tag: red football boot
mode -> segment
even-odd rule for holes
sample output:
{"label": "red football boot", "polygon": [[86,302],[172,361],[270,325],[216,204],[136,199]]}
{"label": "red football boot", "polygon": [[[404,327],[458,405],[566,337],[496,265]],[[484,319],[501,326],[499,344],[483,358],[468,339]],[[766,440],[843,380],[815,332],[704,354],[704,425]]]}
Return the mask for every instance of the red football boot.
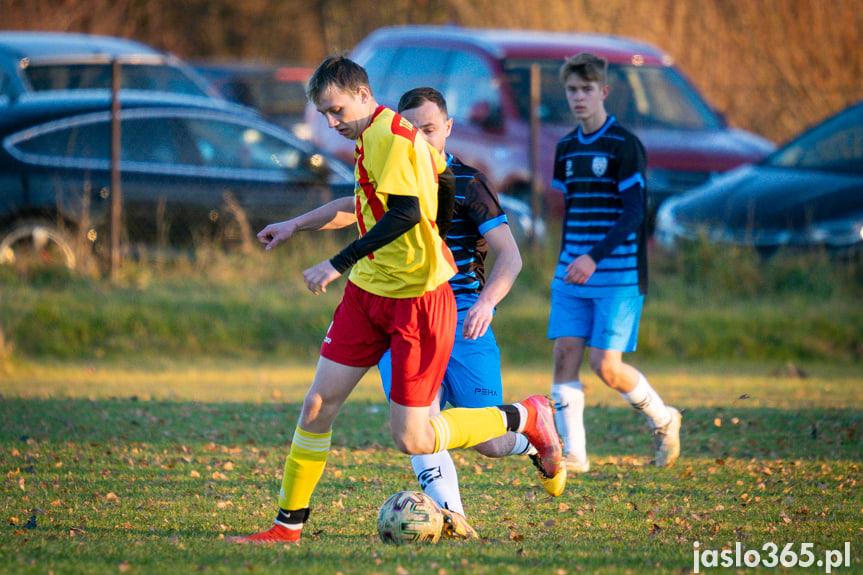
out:
{"label": "red football boot", "polygon": [[264,544],[287,543],[297,543],[300,539],[302,527],[295,529],[291,529],[275,523],[270,529],[262,532],[246,536],[237,536],[226,539],[227,542],[239,544]]}

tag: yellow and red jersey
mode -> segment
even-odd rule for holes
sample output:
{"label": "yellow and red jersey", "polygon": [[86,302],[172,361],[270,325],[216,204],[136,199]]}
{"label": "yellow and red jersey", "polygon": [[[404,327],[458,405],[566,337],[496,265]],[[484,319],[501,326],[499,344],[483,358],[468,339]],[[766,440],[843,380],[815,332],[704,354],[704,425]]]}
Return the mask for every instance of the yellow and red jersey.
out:
{"label": "yellow and red jersey", "polygon": [[352,268],[349,279],[360,288],[377,295],[395,298],[417,297],[436,288],[454,275],[456,268],[452,255],[436,230],[435,219],[437,212],[437,174],[445,169],[445,161],[422,137],[410,123],[390,109],[380,105],[375,112],[372,122],[362,133],[357,141],[355,152],[355,206],[360,237],[372,228],[387,210],[387,200],[390,195],[418,196],[422,216],[420,222],[400,237],[358,261]]}

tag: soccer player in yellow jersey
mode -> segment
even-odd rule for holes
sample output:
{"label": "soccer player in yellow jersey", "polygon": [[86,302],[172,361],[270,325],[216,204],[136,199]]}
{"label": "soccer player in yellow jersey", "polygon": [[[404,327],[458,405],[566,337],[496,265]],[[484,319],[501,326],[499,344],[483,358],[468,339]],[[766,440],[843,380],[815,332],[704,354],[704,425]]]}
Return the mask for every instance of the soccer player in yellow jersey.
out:
{"label": "soccer player in yellow jersey", "polygon": [[[238,543],[298,542],[308,514],[312,492],[323,474],[337,412],[364,374],[390,349],[391,354],[390,429],[397,448],[407,454],[430,454],[446,449],[470,447],[510,431],[523,432],[538,451],[539,474],[548,492],[556,496],[564,490],[566,476],[561,443],[554,426],[553,410],[547,397],[536,395],[518,403],[496,407],[448,409],[430,418],[430,408],[443,378],[453,344],[457,318],[455,300],[448,281],[456,271],[451,253],[439,234],[437,174],[444,170],[443,160],[410,123],[391,110],[376,103],[364,68],[347,58],[335,56],[323,60],[309,81],[307,96],[317,109],[342,136],[356,141],[355,190],[352,209],[340,199],[296,218],[267,226],[257,236],[270,250],[298,230],[339,228],[356,222],[360,237],[334,257],[302,272],[308,289],[316,294],[326,292],[326,286],[352,267],[340,306],[323,341],[314,380],[306,395],[287,459],[274,524],[267,531],[229,539]],[[448,515],[448,533],[457,536],[470,536],[455,517]]]}

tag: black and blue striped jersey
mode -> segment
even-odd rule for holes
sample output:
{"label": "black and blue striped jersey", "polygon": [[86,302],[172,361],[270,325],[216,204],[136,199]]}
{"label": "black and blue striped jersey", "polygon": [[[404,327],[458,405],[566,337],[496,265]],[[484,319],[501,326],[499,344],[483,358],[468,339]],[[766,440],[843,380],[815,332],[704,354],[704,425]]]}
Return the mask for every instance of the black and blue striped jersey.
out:
{"label": "black and blue striped jersey", "polygon": [[484,263],[489,248],[483,234],[500,225],[509,222],[496,194],[491,188],[485,175],[476,169],[464,164],[457,158],[448,153],[448,165],[456,177],[456,190],[454,214],[446,240],[459,270],[450,280],[459,311],[466,310],[474,304],[486,281]]}
{"label": "black and blue striped jersey", "polygon": [[[560,256],[551,288],[564,290],[576,297],[592,298],[605,297],[631,297],[646,293],[647,283],[646,226],[646,152],[638,138],[619,124],[613,116],[609,116],[603,126],[595,133],[584,135],[580,125],[557,143],[552,187],[564,192],[565,207]],[[564,283],[567,265],[583,254],[589,254],[597,264],[596,271],[584,285]]]}

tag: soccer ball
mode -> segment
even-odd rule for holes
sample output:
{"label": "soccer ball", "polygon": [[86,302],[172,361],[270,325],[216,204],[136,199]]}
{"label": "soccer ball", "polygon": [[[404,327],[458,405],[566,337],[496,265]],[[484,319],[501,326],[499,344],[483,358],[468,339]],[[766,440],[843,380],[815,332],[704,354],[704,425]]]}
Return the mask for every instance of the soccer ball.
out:
{"label": "soccer ball", "polygon": [[435,543],[440,539],[444,522],[443,514],[438,506],[432,498],[421,492],[415,491],[402,491],[392,495],[383,503],[378,512],[377,521],[377,529],[380,537],[383,542],[395,544],[414,543]]}

